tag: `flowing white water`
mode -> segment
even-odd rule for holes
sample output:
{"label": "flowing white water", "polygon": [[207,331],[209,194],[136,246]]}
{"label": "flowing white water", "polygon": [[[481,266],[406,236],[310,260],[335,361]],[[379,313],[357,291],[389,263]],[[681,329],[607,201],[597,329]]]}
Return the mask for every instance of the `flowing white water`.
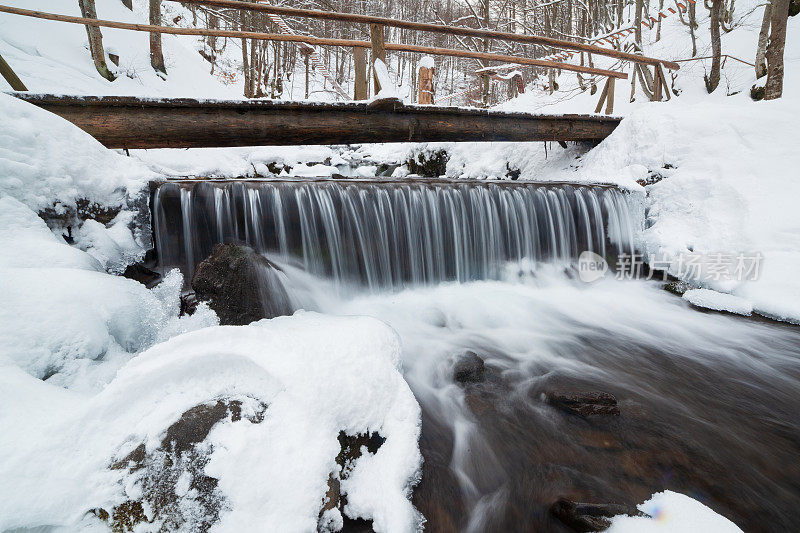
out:
{"label": "flowing white water", "polygon": [[[279,277],[294,308],[380,317],[402,337],[404,374],[424,409],[422,448],[426,460],[423,480],[415,496],[433,531],[562,531],[546,509],[558,497],[604,502],[637,502],[664,488],[693,494],[749,531],[762,530],[765,523],[789,530],[796,507],[796,458],[800,452],[800,333],[794,328],[698,312],[654,282],[614,280],[612,275],[594,283],[582,283],[569,265],[585,249],[612,259],[619,252],[631,253],[638,225],[622,192],[601,187],[473,184],[349,184],[317,182],[307,183],[165,184],[154,193],[154,227],[162,267],[179,266],[188,274],[216,242],[241,241],[266,254],[283,269]],[[561,413],[542,400],[542,394],[565,385],[570,390],[601,390],[617,395],[622,413],[619,419],[588,421]],[[468,349],[479,354],[487,363],[487,382],[463,386],[453,381],[453,363]]]}
{"label": "flowing white water", "polygon": [[631,254],[637,222],[631,217],[625,194],[616,189],[592,186],[521,184],[406,182],[380,183],[325,182],[235,182],[167,183],[154,192],[154,229],[161,267],[181,266],[189,279],[197,263],[206,257],[215,242],[242,242],[261,252],[276,254],[285,261],[297,260],[305,271],[334,279],[340,283],[357,280],[373,290],[454,280],[463,281],[500,278],[505,262],[574,261],[580,252],[590,250],[604,257],[622,251]]}

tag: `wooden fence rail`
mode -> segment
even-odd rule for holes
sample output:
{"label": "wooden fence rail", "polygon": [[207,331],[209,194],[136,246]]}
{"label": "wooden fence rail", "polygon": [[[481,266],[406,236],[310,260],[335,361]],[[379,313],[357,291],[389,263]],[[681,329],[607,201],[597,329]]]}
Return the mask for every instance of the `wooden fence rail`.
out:
{"label": "wooden fence rail", "polygon": [[[313,45],[372,48],[372,42],[342,39],[322,38],[300,35],[275,34],[246,31],[205,29],[201,28],[182,28],[120,22],[50,13],[0,5],[0,12],[42,19],[100,27],[105,27],[152,33],[203,36],[213,36],[262,40],[305,43]],[[416,52],[424,54],[480,59],[563,70],[626,79],[628,75],[620,72],[563,63],[504,55],[470,51],[391,43],[385,43],[385,50]],[[631,55],[636,59],[643,56]]]}
{"label": "wooden fence rail", "polygon": [[359,14],[322,11],[270,5],[269,4],[245,2],[238,0],[170,0],[178,3],[247,10],[289,16],[381,25],[406,29],[480,38],[539,45],[590,53],[650,65],[662,64],[672,70],[679,70],[680,66],[678,63],[587,44],[541,36],[443,25],[417,22]]}

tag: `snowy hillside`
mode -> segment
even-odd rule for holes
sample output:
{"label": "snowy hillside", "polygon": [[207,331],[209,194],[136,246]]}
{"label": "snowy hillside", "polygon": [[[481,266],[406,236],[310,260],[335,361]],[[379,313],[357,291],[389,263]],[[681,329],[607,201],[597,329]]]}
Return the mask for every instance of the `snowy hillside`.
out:
{"label": "snowy hillside", "polygon": [[[184,97],[235,98],[241,94],[237,87],[227,86],[211,74],[206,62],[193,48],[193,37],[163,35],[163,45],[167,75],[162,79],[150,65],[148,33],[106,28],[101,29],[106,53],[119,56],[119,66],[114,65],[107,57],[107,65],[118,77],[111,83],[97,73],[89,53],[86,30],[82,25],[28,18],[2,13],[0,17],[0,52],[30,91],[75,94],[172,96]],[[138,0],[134,2],[135,11],[127,10],[119,0],[96,0],[98,18],[133,23],[147,23],[146,2]],[[5,5],[75,16],[81,16],[77,1],[29,0],[8,0]],[[0,78],[0,90],[10,90],[7,82]]]}

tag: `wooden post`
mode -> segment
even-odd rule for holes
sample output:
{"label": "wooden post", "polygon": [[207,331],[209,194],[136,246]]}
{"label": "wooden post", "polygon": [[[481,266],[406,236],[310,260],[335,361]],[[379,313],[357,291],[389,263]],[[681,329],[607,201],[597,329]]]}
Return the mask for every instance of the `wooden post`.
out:
{"label": "wooden post", "polygon": [[[652,101],[661,101],[662,97],[662,80],[660,76],[659,77],[658,67],[654,67],[654,83],[653,96]],[[647,68],[646,66],[642,66],[642,68]]]}
{"label": "wooden post", "polygon": [[[386,60],[386,54],[384,34],[384,26],[376,24],[370,24],[371,50],[371,63],[373,65],[376,59],[381,59],[385,64]],[[378,78],[373,69],[374,94],[378,94],[381,88]]]}
{"label": "wooden post", "polygon": [[433,82],[434,74],[434,68],[420,67],[418,77],[418,104],[424,104],[431,105],[434,103],[433,96],[433,92],[434,86]]}
{"label": "wooden post", "polygon": [[[663,69],[661,65],[655,67],[655,77],[657,78],[659,87],[663,93],[664,96],[666,96],[665,101],[667,101],[671,99],[668,83],[667,83]],[[658,101],[662,100],[661,99],[659,94],[659,96]]]}
{"label": "wooden post", "polygon": [[353,50],[355,76],[354,79],[354,100],[365,100],[369,98],[369,94],[366,59],[366,49],[359,47],[354,47]]}
{"label": "wooden post", "polygon": [[0,73],[5,79],[9,84],[14,91],[27,91],[28,89],[16,74],[7,62],[0,55]]}
{"label": "wooden post", "polygon": [[607,82],[608,86],[608,91],[606,97],[606,107],[605,114],[609,115],[613,113],[614,98],[615,82],[615,78],[609,77]]}
{"label": "wooden post", "polygon": [[308,99],[310,95],[309,88],[309,78],[310,72],[309,59],[310,53],[307,52],[306,49],[301,48],[301,54],[302,52],[304,57],[305,77],[305,99]]}
{"label": "wooden post", "polygon": [[601,93],[600,98],[594,112],[596,113],[600,113],[606,100],[610,90],[610,81],[612,78],[608,77]]}

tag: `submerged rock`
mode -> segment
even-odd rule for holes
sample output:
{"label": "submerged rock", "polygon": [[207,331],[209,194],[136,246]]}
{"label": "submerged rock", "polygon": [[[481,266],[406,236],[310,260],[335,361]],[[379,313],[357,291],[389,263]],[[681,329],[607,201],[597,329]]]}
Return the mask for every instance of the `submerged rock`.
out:
{"label": "submerged rock", "polygon": [[563,523],[578,532],[585,533],[601,531],[610,527],[612,517],[619,515],[640,516],[646,516],[633,506],[618,504],[602,504],[580,503],[564,499],[560,499],[550,507],[550,512]]}
{"label": "submerged rock", "polygon": [[616,398],[609,393],[592,391],[592,392],[567,393],[561,392],[549,392],[545,395],[548,403],[564,411],[582,416],[603,415],[609,415],[618,416],[620,413]]}
{"label": "submerged rock", "polygon": [[485,377],[485,365],[483,359],[474,352],[468,350],[457,360],[453,368],[453,380],[459,383],[475,383],[484,381]]}
{"label": "submerged rock", "polygon": [[208,302],[210,307],[219,315],[221,325],[245,325],[258,320],[289,314],[293,312],[288,295],[279,280],[280,269],[264,257],[246,246],[219,243],[214,246],[210,255],[198,265],[191,283],[198,300]]}

